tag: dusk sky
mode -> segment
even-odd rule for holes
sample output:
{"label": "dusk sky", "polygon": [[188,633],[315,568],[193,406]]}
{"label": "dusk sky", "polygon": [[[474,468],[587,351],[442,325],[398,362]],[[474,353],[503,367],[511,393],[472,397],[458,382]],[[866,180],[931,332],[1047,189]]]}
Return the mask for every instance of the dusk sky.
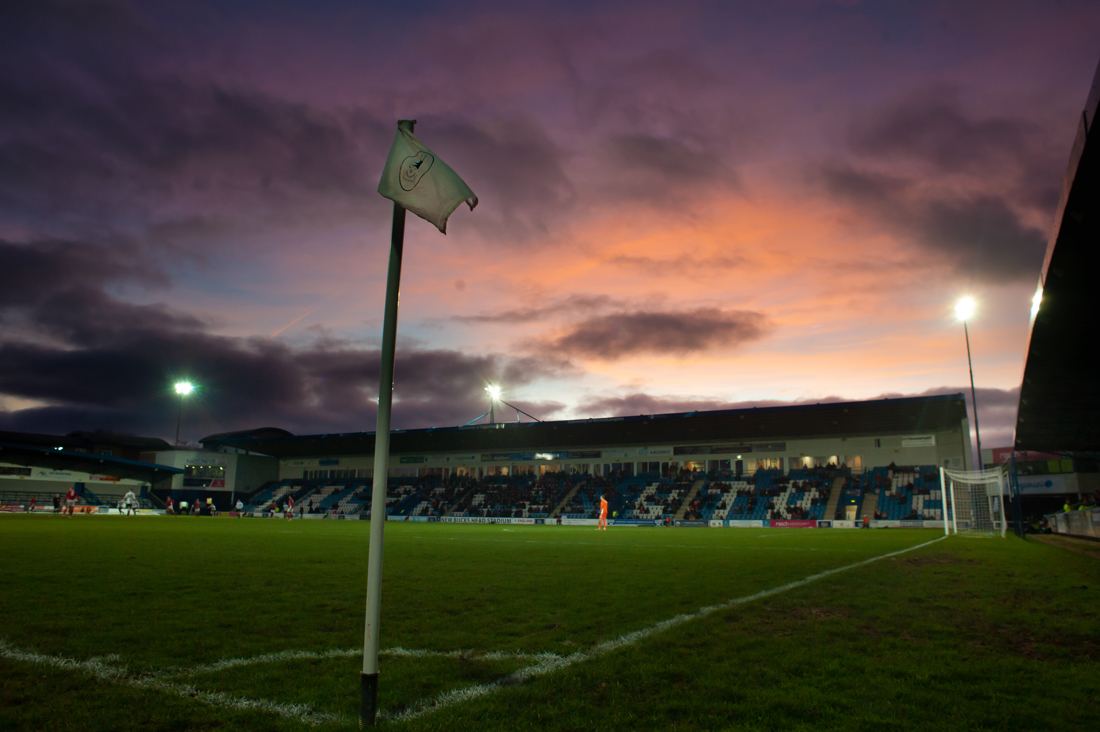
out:
{"label": "dusk sky", "polygon": [[445,236],[415,216],[407,222],[393,416],[395,428],[454,426],[488,411],[483,386],[498,381],[506,399],[541,419],[567,419],[967,391],[966,344],[952,306],[964,294],[979,301],[970,329],[984,447],[1011,445],[1031,304],[1075,131],[1100,54],[1100,2],[776,2],[578,3],[156,2],[15,0],[0,15],[0,429],[56,433],[98,429],[174,438],[178,403],[171,383],[188,376],[201,387],[184,412],[182,437],[271,425],[299,434],[374,430],[380,336],[392,206],[376,189],[398,118],[417,119],[416,134],[470,184],[481,203],[455,211]]}

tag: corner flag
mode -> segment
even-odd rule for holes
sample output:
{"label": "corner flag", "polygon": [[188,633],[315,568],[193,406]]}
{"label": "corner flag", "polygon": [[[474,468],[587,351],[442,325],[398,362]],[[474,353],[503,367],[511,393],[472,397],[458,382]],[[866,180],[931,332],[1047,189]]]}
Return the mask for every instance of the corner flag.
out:
{"label": "corner flag", "polygon": [[433,224],[445,235],[447,219],[458,205],[464,202],[473,210],[478,202],[478,198],[461,178],[442,160],[418,140],[411,130],[399,126],[395,139],[388,156],[378,189],[380,194]]}
{"label": "corner flag", "polygon": [[363,666],[360,676],[360,727],[375,725],[377,718],[378,654],[379,649],[380,605],[389,448],[400,279],[406,209],[433,224],[445,235],[447,219],[460,203],[465,202],[473,209],[478,201],[477,197],[455,172],[419,141],[413,133],[415,120],[399,120],[397,135],[389,153],[378,189],[380,194],[392,200],[394,204],[383,326],[370,524]]}

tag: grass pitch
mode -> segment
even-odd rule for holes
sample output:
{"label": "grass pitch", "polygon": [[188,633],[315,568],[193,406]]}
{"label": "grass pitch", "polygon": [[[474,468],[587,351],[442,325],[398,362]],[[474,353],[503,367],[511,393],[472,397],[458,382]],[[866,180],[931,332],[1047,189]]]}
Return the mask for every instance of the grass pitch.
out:
{"label": "grass pitch", "polygon": [[[386,728],[397,730],[887,729],[1100,729],[1095,693],[1100,687],[1100,562],[1033,541],[951,538],[738,604],[723,604],[928,542],[936,532],[787,530],[540,527],[389,523],[386,532],[379,704]],[[14,516],[0,516],[0,728],[65,730],[356,729],[369,523],[199,518]]]}

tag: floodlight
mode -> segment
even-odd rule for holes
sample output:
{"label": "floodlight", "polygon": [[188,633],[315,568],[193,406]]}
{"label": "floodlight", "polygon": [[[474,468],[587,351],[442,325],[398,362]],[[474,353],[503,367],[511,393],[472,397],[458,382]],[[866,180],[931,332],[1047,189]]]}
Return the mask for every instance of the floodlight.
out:
{"label": "floodlight", "polygon": [[501,392],[501,388],[497,385],[489,384],[491,385],[486,386],[485,390],[489,395],[491,399],[495,400],[499,399]]}
{"label": "floodlight", "polygon": [[179,445],[180,423],[181,425],[184,398],[195,390],[195,386],[190,381],[181,381],[174,384],[174,391],[180,396],[180,403],[177,421],[176,444]]}
{"label": "floodlight", "polygon": [[971,351],[969,341],[968,320],[975,310],[975,303],[972,297],[963,297],[955,306],[956,316],[964,323],[964,335],[966,343],[969,371],[971,384],[972,398],[971,404],[974,412],[974,421],[975,437],[977,445],[977,454],[979,469],[982,464],[982,457],[979,422],[976,400],[976,390],[974,381]]}
{"label": "floodlight", "polygon": [[1034,319],[1038,313],[1041,305],[1043,294],[1041,287],[1036,292],[1033,297],[1031,309],[1031,318]]}

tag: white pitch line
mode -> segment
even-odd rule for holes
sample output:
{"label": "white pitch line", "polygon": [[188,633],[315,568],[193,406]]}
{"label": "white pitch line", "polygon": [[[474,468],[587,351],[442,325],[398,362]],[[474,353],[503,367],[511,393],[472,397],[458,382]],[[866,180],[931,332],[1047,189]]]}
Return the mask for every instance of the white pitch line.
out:
{"label": "white pitch line", "polygon": [[[691,545],[643,544],[637,543],[610,545],[604,542],[579,542],[527,540],[519,540],[520,543],[562,546],[570,545],[575,546],[599,546],[609,548],[615,548],[619,547],[663,549],[676,548],[712,550],[747,551],[817,551],[813,549],[794,547],[771,547],[749,546],[739,544],[733,545]],[[460,539],[455,537],[445,537],[450,540],[461,541],[501,543],[515,545],[518,541],[510,540],[475,537],[464,537]],[[421,539],[435,539],[435,537],[413,535],[408,538]],[[845,552],[853,552],[857,550],[835,550]],[[815,540],[824,537],[814,537]]]}
{"label": "white pitch line", "polygon": [[159,691],[197,700],[211,705],[240,710],[261,711],[312,724],[347,720],[344,715],[315,711],[305,705],[239,697],[219,692],[204,691],[190,685],[163,681],[153,676],[129,676],[130,672],[126,667],[114,665],[110,662],[119,660],[117,656],[98,657],[82,661],[61,656],[53,656],[16,649],[0,638],[0,657],[13,660],[87,673],[101,680],[124,684],[132,687]]}
{"label": "white pitch line", "polygon": [[[478,653],[459,651],[446,652],[395,648],[381,650],[382,654],[403,657],[462,657],[487,660],[538,660],[536,664],[518,670],[494,682],[456,689],[422,701],[398,714],[380,714],[379,718],[397,721],[410,720],[461,702],[475,699],[581,662],[593,659],[691,621],[701,619],[715,612],[788,591],[832,575],[931,545],[946,538],[941,536],[931,541],[818,573],[790,583],[719,604],[701,608],[693,613],[679,615],[564,657],[552,653],[530,654],[495,652]],[[272,713],[285,717],[315,724],[332,721],[347,722],[347,716],[315,711],[305,705],[235,697],[224,693],[204,691],[189,685],[162,681],[155,674],[130,678],[128,668],[111,664],[120,660],[117,655],[91,658],[85,661],[18,650],[0,638],[0,657],[84,672],[102,680],[112,681],[138,688],[147,688],[194,699],[215,706]],[[229,659],[175,672],[178,676],[212,672],[244,665],[292,660],[336,658],[358,656],[360,649],[335,649],[323,652],[289,651],[247,658]]]}
{"label": "white pitch line", "polygon": [[[225,659],[212,663],[175,671],[173,675],[186,676],[217,672],[228,669],[249,665],[300,660],[320,660],[361,656],[364,649],[335,649],[321,652],[301,651],[286,651],[250,657]],[[554,654],[548,653],[537,654],[509,653],[496,651],[482,652],[457,650],[453,651],[436,651],[395,647],[380,650],[378,654],[387,656],[420,658],[435,657],[464,658],[470,660],[536,660],[540,662],[559,657]]]}
{"label": "white pitch line", "polygon": [[803,586],[820,579],[931,545],[946,538],[942,536],[931,541],[841,567],[824,571],[787,584],[715,605],[704,607],[693,613],[679,615],[599,644],[588,650],[574,653],[566,657],[549,658],[539,663],[519,670],[494,682],[466,687],[445,692],[433,698],[426,699],[397,714],[385,715],[386,719],[397,721],[411,720],[461,702],[472,700],[522,683],[530,678],[547,674],[581,662],[593,659],[623,647],[635,644],[649,637],[691,621],[702,619],[715,612],[728,609]]}
{"label": "white pitch line", "polygon": [[319,652],[301,651],[286,651],[245,658],[232,658],[177,671],[174,675],[189,676],[208,673],[213,673],[232,668],[249,665],[265,663],[273,663],[297,660],[318,660],[347,657],[353,657],[363,651],[352,649],[349,650],[336,649],[328,651]]}

